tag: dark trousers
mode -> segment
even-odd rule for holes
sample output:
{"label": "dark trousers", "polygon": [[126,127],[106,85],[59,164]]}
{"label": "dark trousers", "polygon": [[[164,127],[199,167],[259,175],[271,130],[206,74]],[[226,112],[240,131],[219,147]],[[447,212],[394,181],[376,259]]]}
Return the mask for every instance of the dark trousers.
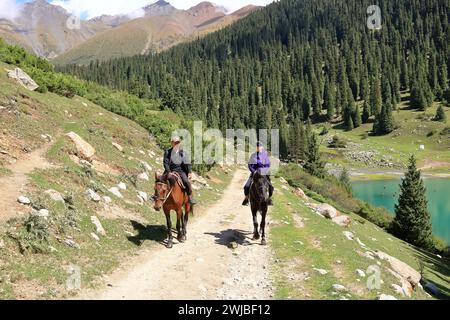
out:
{"label": "dark trousers", "polygon": [[[186,192],[188,196],[191,196],[192,194],[192,187],[187,174],[183,171],[173,171],[180,175],[182,181],[186,188]],[[167,173],[168,172],[164,173],[167,174]]]}
{"label": "dark trousers", "polygon": [[[244,190],[245,196],[249,196],[251,184],[252,184],[253,176],[253,174],[251,174],[246,183],[244,187]],[[269,183],[269,196],[271,197],[273,196],[274,188],[271,182],[271,179],[269,175],[266,176]]]}

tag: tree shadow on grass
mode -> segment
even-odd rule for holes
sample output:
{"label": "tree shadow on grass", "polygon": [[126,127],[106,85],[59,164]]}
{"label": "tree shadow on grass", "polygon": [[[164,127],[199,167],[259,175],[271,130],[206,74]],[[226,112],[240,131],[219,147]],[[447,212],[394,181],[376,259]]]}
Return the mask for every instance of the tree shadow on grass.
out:
{"label": "tree shadow on grass", "polygon": [[[435,298],[439,299],[450,300],[450,260],[446,258],[440,258],[422,249],[416,248],[416,252],[415,255],[419,261],[421,261],[424,265],[424,270],[423,279],[427,282],[432,284],[440,290],[440,294],[432,294]],[[440,279],[439,283],[428,278],[430,275],[434,275],[435,279]]]}
{"label": "tree shadow on grass", "polygon": [[167,227],[160,225],[153,225],[145,226],[139,222],[132,220],[130,222],[137,234],[133,236],[127,236],[128,240],[137,246],[141,246],[146,240],[154,241],[159,243],[165,245],[164,241],[166,240],[167,236]]}

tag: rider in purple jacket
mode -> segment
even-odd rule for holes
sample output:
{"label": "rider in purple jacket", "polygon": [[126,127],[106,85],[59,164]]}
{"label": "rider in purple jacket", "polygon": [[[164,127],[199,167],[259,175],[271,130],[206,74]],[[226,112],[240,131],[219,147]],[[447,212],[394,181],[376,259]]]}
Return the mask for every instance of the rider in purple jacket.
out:
{"label": "rider in purple jacket", "polygon": [[268,153],[264,148],[261,142],[257,142],[257,150],[250,158],[248,165],[249,171],[250,169],[251,174],[245,185],[244,189],[245,195],[245,199],[242,205],[247,206],[249,202],[249,198],[250,188],[252,183],[253,175],[255,172],[259,170],[261,174],[265,175],[267,178],[270,186],[269,191],[270,198],[269,205],[273,205],[272,202],[272,197],[274,189],[271,183],[270,178],[269,172],[271,164],[270,159]]}

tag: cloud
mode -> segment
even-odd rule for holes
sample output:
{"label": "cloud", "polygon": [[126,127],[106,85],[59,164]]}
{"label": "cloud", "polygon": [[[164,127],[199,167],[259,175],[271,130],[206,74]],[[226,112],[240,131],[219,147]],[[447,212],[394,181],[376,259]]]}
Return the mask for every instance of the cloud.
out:
{"label": "cloud", "polygon": [[[89,0],[49,0],[52,4],[61,6],[71,13],[82,17],[91,18],[103,15],[128,15],[134,18],[143,16],[143,11],[139,9],[157,1],[154,0]],[[234,11],[242,7],[250,4],[259,5],[266,5],[274,1],[272,0],[213,0],[212,2],[224,7],[229,11]],[[180,9],[187,9],[200,3],[203,0],[166,0],[173,6]],[[14,0],[0,0],[0,2],[6,1],[10,2]]]}
{"label": "cloud", "polygon": [[0,18],[9,20],[13,21],[14,19],[20,15],[20,12],[22,8],[22,5],[18,3],[14,0],[0,0]]}

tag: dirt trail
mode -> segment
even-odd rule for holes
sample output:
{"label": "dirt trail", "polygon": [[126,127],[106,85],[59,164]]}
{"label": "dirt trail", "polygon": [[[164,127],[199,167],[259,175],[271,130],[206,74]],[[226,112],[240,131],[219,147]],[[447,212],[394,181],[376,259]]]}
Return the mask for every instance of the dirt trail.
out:
{"label": "dirt trail", "polygon": [[[200,217],[195,219],[188,226],[188,242],[181,244],[174,240],[174,249],[159,248],[145,251],[110,276],[105,277],[104,289],[83,292],[78,299],[128,300],[133,299],[145,300],[162,299],[196,299],[273,299],[273,289],[269,274],[269,264],[272,258],[270,247],[251,241],[252,221],[250,209],[240,205],[242,201],[242,187],[248,174],[242,170],[238,170],[235,174],[230,185],[224,193],[223,198]],[[237,237],[238,249],[232,250],[227,247],[229,240]]]}
{"label": "dirt trail", "polygon": [[11,170],[13,174],[0,178],[0,221],[5,221],[11,218],[18,216],[24,209],[21,205],[17,203],[17,198],[26,193],[26,186],[28,182],[28,174],[37,169],[45,169],[53,166],[44,158],[44,155],[50,146],[46,146],[32,152],[21,159],[17,160],[14,164],[7,166],[7,169]]}

